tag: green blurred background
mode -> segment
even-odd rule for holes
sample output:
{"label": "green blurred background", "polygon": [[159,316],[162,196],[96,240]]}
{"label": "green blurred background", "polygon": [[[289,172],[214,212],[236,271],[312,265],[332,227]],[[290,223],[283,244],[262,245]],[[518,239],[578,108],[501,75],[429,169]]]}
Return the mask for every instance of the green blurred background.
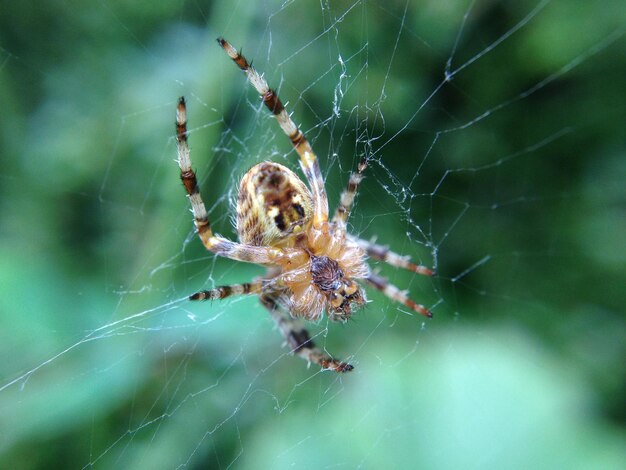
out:
{"label": "green blurred background", "polygon": [[[2,2],[0,9],[0,102],[3,112],[0,134],[0,354],[0,467],[4,468],[549,468],[624,468],[626,457],[625,199],[626,11],[620,1],[444,1],[154,2],[53,0],[45,2]],[[258,267],[213,259],[196,239],[174,159],[173,124],[177,96],[188,97],[192,155],[215,228],[223,235],[235,237],[230,217],[237,181],[252,164],[267,158],[298,168],[288,144],[243,77],[213,41],[223,35],[243,51],[278,89],[318,152],[332,205],[362,154],[371,155],[372,163],[351,220],[353,232],[377,240],[438,270],[436,279],[421,278],[382,266],[376,267],[436,313],[433,320],[417,318],[373,292],[368,307],[348,325],[311,325],[319,344],[356,365],[355,372],[341,377],[321,372],[290,355],[256,298],[190,305],[187,294],[220,284],[245,281],[262,272]]]}

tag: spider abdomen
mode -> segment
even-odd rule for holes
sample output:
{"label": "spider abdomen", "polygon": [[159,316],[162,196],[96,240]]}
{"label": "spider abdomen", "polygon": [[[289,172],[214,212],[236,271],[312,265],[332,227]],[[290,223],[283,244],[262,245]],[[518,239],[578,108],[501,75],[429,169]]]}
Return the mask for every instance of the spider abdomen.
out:
{"label": "spider abdomen", "polygon": [[237,230],[242,243],[258,246],[290,246],[293,235],[303,231],[311,219],[313,211],[312,195],[306,186],[295,173],[284,166],[273,162],[263,162],[254,166],[245,174],[240,183],[237,206]]}

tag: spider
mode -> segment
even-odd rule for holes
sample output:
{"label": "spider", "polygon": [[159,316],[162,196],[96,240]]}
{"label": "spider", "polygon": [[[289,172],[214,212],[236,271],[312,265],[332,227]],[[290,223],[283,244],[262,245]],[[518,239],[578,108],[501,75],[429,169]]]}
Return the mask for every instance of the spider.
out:
{"label": "spider", "polygon": [[434,275],[432,269],[412,263],[407,257],[396,254],[387,247],[363,240],[347,233],[346,222],[368,163],[367,157],[361,160],[341,196],[339,205],[330,221],[327,196],[318,160],[305,136],[292,120],[275,91],[270,89],[266,81],[231,44],[219,37],[217,43],[245,74],[296,150],[308,186],[292,171],[279,163],[264,161],[254,166],[243,176],[238,191],[236,226],[240,243],[234,242],[213,233],[191,164],[187,137],[186,104],[183,96],[178,100],[176,130],[178,162],[182,180],[190,202],[197,233],[206,249],[217,255],[237,261],[253,263],[267,267],[267,274],[248,283],[217,287],[190,295],[189,300],[225,299],[229,296],[251,294],[258,295],[262,304],[269,312],[293,353],[325,370],[347,372],[353,369],[352,365],[332,357],[315,345],[307,330],[300,325],[298,318],[314,321],[319,320],[325,311],[331,321],[346,322],[356,310],[366,304],[366,295],[361,283],[367,284],[390,298],[423,315],[431,317],[431,312],[379,275],[372,272],[366,262],[368,257],[427,276]]}

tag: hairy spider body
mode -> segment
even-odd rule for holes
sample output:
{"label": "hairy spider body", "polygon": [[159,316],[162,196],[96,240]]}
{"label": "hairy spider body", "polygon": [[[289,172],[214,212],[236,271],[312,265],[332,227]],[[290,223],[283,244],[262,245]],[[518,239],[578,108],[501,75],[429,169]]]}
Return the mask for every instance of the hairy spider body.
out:
{"label": "hairy spider body", "polygon": [[296,247],[290,256],[279,262],[283,271],[277,278],[280,284],[284,284],[291,293],[287,307],[293,315],[314,321],[319,319],[325,310],[331,320],[347,321],[353,310],[364,304],[366,299],[361,287],[354,280],[363,279],[369,275],[369,268],[365,261],[365,253],[357,246],[346,241],[340,230],[330,227],[327,233],[310,227],[304,236],[295,236]]}
{"label": "hairy spider body", "polygon": [[312,227],[313,202],[311,193],[295,173],[282,165],[266,161],[256,165],[247,172],[241,180],[237,202],[237,229],[240,243],[258,246],[272,246],[291,249],[287,257],[277,259],[277,263],[283,269],[274,276],[274,288],[293,315],[316,321],[326,310],[333,319],[346,321],[354,308],[365,303],[365,295],[353,279],[365,278],[369,273],[364,251],[357,245],[345,240],[345,233],[331,223],[325,223],[322,230]]}
{"label": "hairy spider body", "polygon": [[254,263],[268,267],[266,275],[249,283],[218,287],[191,295],[190,300],[222,299],[234,295],[256,294],[269,312],[294,353],[326,369],[342,372],[353,370],[352,365],[333,358],[315,346],[308,332],[295,321],[299,317],[316,322],[326,312],[330,320],[344,322],[359,308],[366,303],[366,295],[359,282],[364,282],[392,299],[425,316],[432,316],[429,310],[407,297],[406,293],[391,284],[385,278],[370,272],[366,256],[424,275],[433,275],[432,270],[416,264],[382,246],[347,234],[346,221],[368,162],[362,159],[341,196],[339,205],[331,221],[328,214],[328,202],[318,161],[308,141],[287,113],[276,92],[269,88],[264,78],[226,41],[220,38],[217,42],[246,75],[291,142],[300,158],[300,165],[308,186],[293,171],[282,165],[267,161],[255,165],[243,176],[239,187],[236,222],[239,244],[213,234],[191,163],[187,139],[186,106],[184,98],[179,99],[177,114],[177,134],[178,160],[182,180],[190,201],[198,235],[206,248],[216,254],[239,261]]}

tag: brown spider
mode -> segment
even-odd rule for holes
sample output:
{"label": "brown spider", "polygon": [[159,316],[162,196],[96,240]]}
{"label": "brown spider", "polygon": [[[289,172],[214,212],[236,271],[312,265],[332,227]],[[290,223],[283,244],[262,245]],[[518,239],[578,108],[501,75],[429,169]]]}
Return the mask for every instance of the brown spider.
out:
{"label": "brown spider", "polygon": [[255,294],[269,311],[293,352],[308,361],[337,372],[346,372],[353,369],[352,365],[333,358],[315,346],[308,333],[295,319],[299,317],[315,321],[326,311],[330,320],[344,322],[366,302],[365,292],[357,280],[363,281],[392,299],[427,317],[433,316],[424,306],[416,303],[384,278],[371,272],[366,261],[366,256],[424,275],[434,275],[432,270],[415,264],[385,247],[347,234],[346,221],[368,162],[364,158],[350,177],[332,221],[328,221],[328,202],[318,161],[308,141],[289,116],[275,91],[270,88],[265,80],[230,43],[219,37],[218,43],[246,75],[278,122],[283,132],[288,136],[300,158],[300,164],[309,187],[292,171],[282,165],[267,161],[257,164],[244,175],[239,187],[236,224],[240,242],[236,243],[213,234],[191,163],[187,141],[186,106],[183,96],[179,99],[177,111],[177,148],[181,177],[190,201],[198,235],[206,248],[217,255],[240,261],[263,265],[268,268],[266,275],[249,283],[218,287],[191,295],[190,300],[222,299],[232,295]]}

